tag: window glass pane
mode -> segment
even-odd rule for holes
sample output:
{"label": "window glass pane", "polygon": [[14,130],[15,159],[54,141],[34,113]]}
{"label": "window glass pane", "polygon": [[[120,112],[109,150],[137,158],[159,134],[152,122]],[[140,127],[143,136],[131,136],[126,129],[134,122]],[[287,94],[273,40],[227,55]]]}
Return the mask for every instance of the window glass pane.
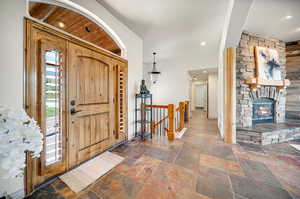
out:
{"label": "window glass pane", "polygon": [[46,158],[46,166],[53,164],[61,160],[62,156],[62,119],[61,121],[62,116],[61,101],[62,101],[61,96],[62,87],[61,86],[61,67],[59,64],[59,51],[47,51],[45,54],[45,80],[44,84],[45,108],[46,115],[45,119],[46,127],[45,131],[46,141],[45,149],[46,155],[45,160]]}
{"label": "window glass pane", "polygon": [[46,55],[46,63],[51,64],[58,65],[59,63],[59,53],[58,53],[55,51],[47,51],[45,57]]}

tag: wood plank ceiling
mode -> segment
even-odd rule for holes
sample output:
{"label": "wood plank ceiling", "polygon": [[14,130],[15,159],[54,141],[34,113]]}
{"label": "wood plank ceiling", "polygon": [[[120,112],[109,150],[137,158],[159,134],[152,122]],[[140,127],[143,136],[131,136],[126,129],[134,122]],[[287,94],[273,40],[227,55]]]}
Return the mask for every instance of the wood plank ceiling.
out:
{"label": "wood plank ceiling", "polygon": [[116,54],[120,55],[121,51],[116,43],[103,29],[93,22],[87,18],[77,13],[65,8],[60,7],[53,5],[42,3],[30,2],[29,7],[29,11],[31,16],[51,25],[52,25],[82,39],[92,43],[98,46]]}

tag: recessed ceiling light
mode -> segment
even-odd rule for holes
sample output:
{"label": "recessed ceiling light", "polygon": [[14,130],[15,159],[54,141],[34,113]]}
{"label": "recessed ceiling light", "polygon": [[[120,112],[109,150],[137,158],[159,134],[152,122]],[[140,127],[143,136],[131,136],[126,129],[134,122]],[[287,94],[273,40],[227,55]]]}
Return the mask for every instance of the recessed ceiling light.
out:
{"label": "recessed ceiling light", "polygon": [[204,41],[200,43],[202,45],[200,46],[205,46],[206,44],[206,42]]}
{"label": "recessed ceiling light", "polygon": [[290,15],[288,15],[284,18],[287,20],[291,19],[292,18],[294,17]]}
{"label": "recessed ceiling light", "polygon": [[64,28],[65,26],[66,25],[62,22],[58,22],[58,25],[60,28]]}
{"label": "recessed ceiling light", "polygon": [[205,71],[204,69],[203,73],[207,73],[206,69]]}

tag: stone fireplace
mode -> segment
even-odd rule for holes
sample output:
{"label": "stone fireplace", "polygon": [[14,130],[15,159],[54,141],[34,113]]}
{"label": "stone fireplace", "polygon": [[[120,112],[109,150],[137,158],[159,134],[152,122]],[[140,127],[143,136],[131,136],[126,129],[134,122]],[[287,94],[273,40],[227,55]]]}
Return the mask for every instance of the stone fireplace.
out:
{"label": "stone fireplace", "polygon": [[255,77],[256,72],[255,67],[254,47],[258,46],[276,49],[279,52],[282,77],[285,78],[286,74],[285,67],[286,62],[285,47],[285,43],[281,41],[272,39],[264,38],[260,37],[255,34],[243,32],[239,45],[237,49],[236,56],[237,61],[236,66],[236,73],[237,83],[236,87],[237,91],[236,106],[237,113],[236,111],[237,118],[236,125],[239,128],[252,127],[253,124],[265,122],[269,124],[271,119],[258,121],[257,114],[256,117],[254,111],[260,102],[272,101],[272,106],[273,108],[272,113],[273,117],[272,122],[275,123],[281,123],[285,122],[285,114],[286,94],[286,90],[282,89],[278,90],[275,86],[261,86],[255,90],[251,90],[250,86],[246,84],[245,80],[250,77]]}
{"label": "stone fireplace", "polygon": [[256,74],[254,51],[254,47],[257,46],[276,49],[279,54],[280,60],[279,59],[281,75],[284,79],[286,75],[285,64],[286,64],[285,43],[281,41],[273,39],[261,37],[255,34],[244,32],[241,37],[239,45],[236,51],[236,117],[237,137],[237,141],[258,144],[268,144],[280,142],[292,139],[300,135],[300,125],[285,124],[286,100],[286,88],[279,88],[275,85],[262,86],[252,89],[250,85],[246,83],[246,80],[250,78],[255,78]]}

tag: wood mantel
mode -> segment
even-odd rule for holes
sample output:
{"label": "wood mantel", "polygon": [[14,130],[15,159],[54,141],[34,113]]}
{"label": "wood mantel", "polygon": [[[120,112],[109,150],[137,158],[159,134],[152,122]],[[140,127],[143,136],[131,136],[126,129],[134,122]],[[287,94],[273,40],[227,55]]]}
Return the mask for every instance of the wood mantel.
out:
{"label": "wood mantel", "polygon": [[276,87],[276,90],[279,91],[281,89],[286,87],[290,85],[290,80],[286,79],[282,80],[264,80],[260,78],[249,78],[245,80],[245,83],[250,85],[251,90],[254,91],[261,86],[272,86]]}

